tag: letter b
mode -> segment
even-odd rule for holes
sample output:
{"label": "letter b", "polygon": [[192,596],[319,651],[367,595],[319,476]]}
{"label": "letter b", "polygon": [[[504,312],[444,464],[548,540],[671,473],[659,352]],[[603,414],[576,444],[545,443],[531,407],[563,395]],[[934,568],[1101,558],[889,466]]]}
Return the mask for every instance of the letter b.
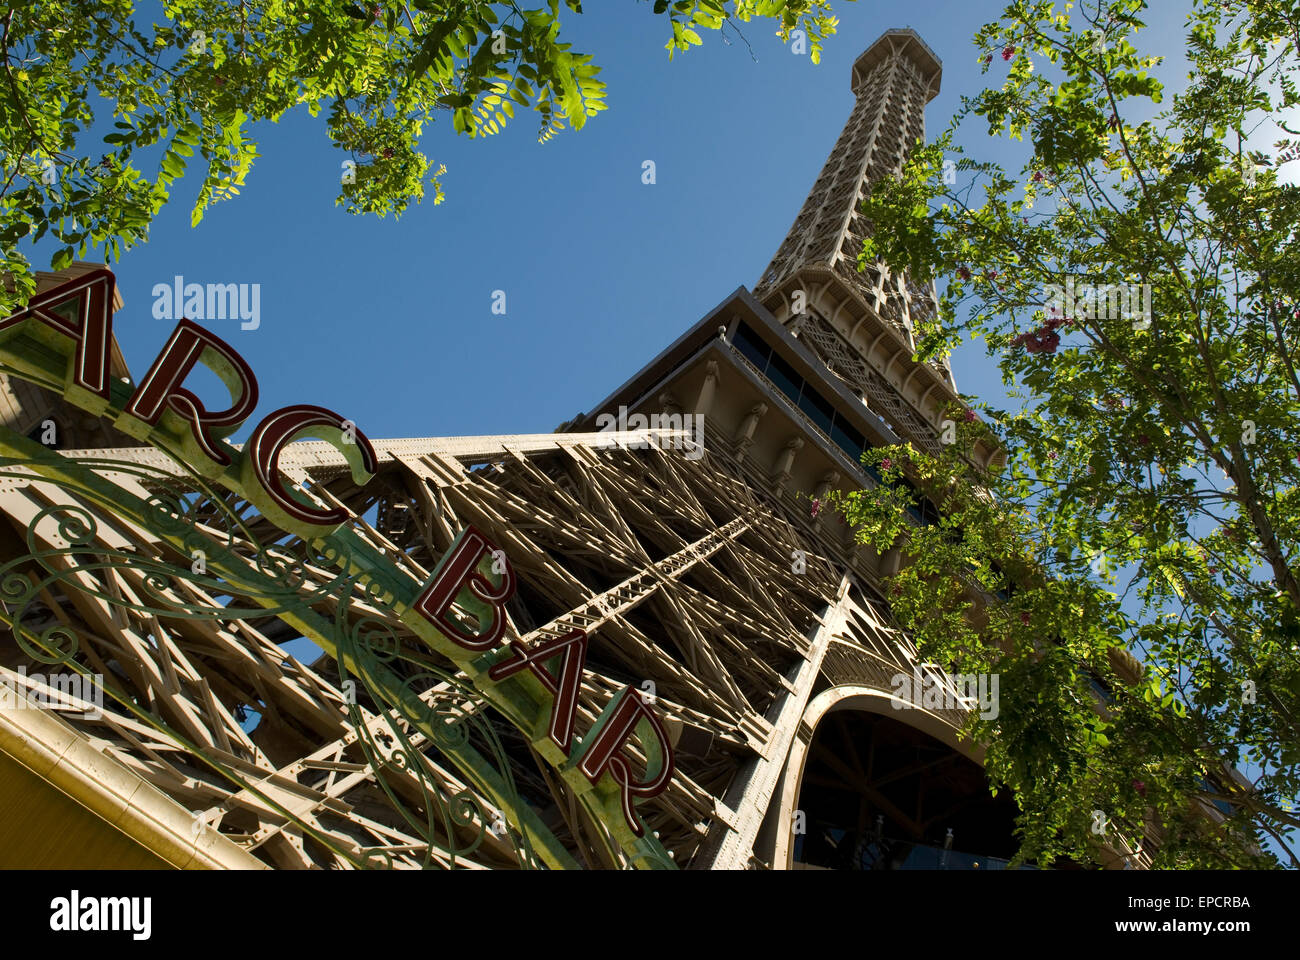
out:
{"label": "letter b", "polygon": [[[515,574],[505,555],[471,524],[466,527],[441,561],[412,608],[459,645],[470,650],[488,650],[497,645],[506,629],[504,605],[513,596],[516,586]],[[500,583],[496,586],[477,568],[484,559],[499,561],[502,570]],[[453,617],[452,606],[456,604],[478,621],[478,631],[468,630],[463,619]]]}

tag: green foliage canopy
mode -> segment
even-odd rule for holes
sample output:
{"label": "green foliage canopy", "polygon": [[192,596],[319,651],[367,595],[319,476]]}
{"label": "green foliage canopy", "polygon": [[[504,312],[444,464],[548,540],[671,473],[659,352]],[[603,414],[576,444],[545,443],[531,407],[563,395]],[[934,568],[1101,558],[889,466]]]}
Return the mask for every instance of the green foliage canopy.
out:
{"label": "green foliage canopy", "polygon": [[[891,585],[896,612],[925,655],[960,669],[1000,671],[1002,711],[971,731],[989,744],[987,772],[1018,797],[1023,858],[1095,858],[1099,841],[1135,848],[1149,823],[1161,833],[1156,866],[1251,866],[1277,862],[1255,846],[1271,840],[1293,867],[1300,865],[1287,837],[1300,823],[1294,800],[1300,790],[1300,443],[1298,190],[1278,177],[1299,148],[1286,119],[1300,100],[1293,80],[1300,55],[1300,7],[1280,0],[1197,0],[1186,24],[1191,76],[1167,105],[1160,58],[1139,51],[1145,2],[1130,0],[1074,5],[1018,0],[974,37],[983,70],[1005,79],[964,101],[948,132],[915,152],[900,177],[876,187],[864,205],[875,231],[861,255],[921,281],[947,279],[937,318],[917,332],[918,358],[942,355],[968,336],[982,341],[1020,405],[1009,411],[985,406],[988,422],[953,410],[958,441],[933,457],[903,446],[872,452],[888,479],[913,478],[946,513],[941,525],[915,529],[904,520],[907,487],[887,484],[840,499],[861,539],[900,548],[905,564]],[[989,137],[1021,141],[1027,162],[1017,171],[973,157],[954,146],[962,123],[980,124]],[[974,437],[991,429],[1007,450],[1006,467],[990,477],[965,459]],[[943,183],[944,150],[957,154],[956,183]],[[1249,146],[1271,134],[1272,151]],[[1109,288],[1138,293],[1110,301]]]}
{"label": "green foliage canopy", "polygon": [[[326,114],[329,140],[353,159],[342,164],[338,202],[354,213],[400,214],[432,186],[435,205],[443,198],[440,175],[419,148],[423,128],[445,111],[455,132],[472,137],[497,133],[521,106],[540,118],[539,139],[546,140],[566,126],[578,129],[605,107],[606,90],[593,59],[560,40],[560,0],[548,0],[538,9],[481,0],[329,0],[168,0],[148,5],[129,0],[25,0],[7,6],[0,28],[4,59],[0,82],[0,273],[13,276],[13,290],[0,288],[0,316],[34,293],[34,280],[19,245],[51,234],[63,245],[52,258],[55,270],[97,245],[115,258],[147,238],[149,227],[191,164],[202,162],[202,182],[190,218],[196,226],[212,203],[237,195],[259,153],[249,131],[261,120],[277,121],[295,107]],[[724,29],[755,18],[774,21],[783,40],[803,29],[814,61],[836,23],[825,0],[656,0],[648,9],[671,24],[670,54],[701,43],[698,29]],[[138,22],[142,8],[163,13],[166,22],[148,25]],[[582,13],[581,0],[564,0],[568,12]]]}

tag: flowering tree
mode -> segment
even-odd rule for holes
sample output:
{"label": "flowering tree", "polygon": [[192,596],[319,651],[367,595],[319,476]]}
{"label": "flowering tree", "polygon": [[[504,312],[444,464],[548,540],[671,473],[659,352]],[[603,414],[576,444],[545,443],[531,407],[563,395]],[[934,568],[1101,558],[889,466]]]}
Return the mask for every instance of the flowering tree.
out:
{"label": "flowering tree", "polygon": [[[34,292],[34,280],[20,246],[49,234],[65,245],[52,258],[55,270],[97,245],[115,258],[147,237],[149,227],[197,152],[205,167],[191,219],[196,226],[209,205],[237,194],[259,153],[249,131],[258,121],[279,119],[294,108],[326,112],[329,138],[342,152],[338,201],[353,213],[399,214],[432,186],[437,204],[443,196],[439,175],[419,148],[423,128],[445,110],[455,131],[472,137],[499,132],[519,105],[538,113],[542,140],[605,109],[605,88],[593,59],[560,41],[560,0],[547,0],[541,9],[524,9],[512,2],[421,0],[163,0],[163,25],[137,23],[137,0],[23,0],[0,13],[0,46],[5,51],[0,80],[0,273],[13,276],[14,290],[0,284],[0,316]],[[799,29],[814,61],[836,22],[824,0],[656,0],[647,10],[671,24],[670,53],[702,43],[698,29],[724,29],[755,17],[775,21],[783,40]],[[564,0],[569,12],[582,13],[581,0]]]}
{"label": "flowering tree", "polygon": [[[952,126],[936,143],[917,149],[900,179],[879,185],[865,205],[875,230],[861,257],[922,279],[947,279],[938,318],[918,335],[918,356],[941,355],[968,336],[981,339],[1019,403],[1010,411],[984,406],[987,421],[953,412],[955,442],[933,457],[904,446],[872,452],[887,483],[838,500],[864,541],[900,548],[904,563],[890,586],[895,611],[927,656],[961,669],[1001,672],[999,716],[972,731],[988,744],[988,775],[1016,792],[1023,857],[1089,859],[1102,843],[1134,849],[1148,828],[1159,837],[1156,866],[1250,866],[1300,861],[1288,833],[1300,825],[1294,800],[1300,787],[1300,497],[1298,337],[1300,326],[1299,191],[1279,177],[1299,146],[1283,118],[1300,100],[1293,79],[1300,55],[1300,8],[1277,0],[1197,0],[1188,20],[1191,79],[1165,106],[1160,59],[1140,52],[1142,0],[1092,3],[1062,14],[1049,2],[1017,1],[974,37],[984,69],[1004,79],[964,102]],[[987,122],[988,136],[1025,141],[1026,164],[1018,172],[962,154],[958,185],[944,185],[940,170],[961,123]],[[1006,466],[985,474],[964,457],[976,435],[993,431],[1007,450]],[[943,522],[923,529],[908,524],[903,509],[914,494],[903,476],[941,505]]]}

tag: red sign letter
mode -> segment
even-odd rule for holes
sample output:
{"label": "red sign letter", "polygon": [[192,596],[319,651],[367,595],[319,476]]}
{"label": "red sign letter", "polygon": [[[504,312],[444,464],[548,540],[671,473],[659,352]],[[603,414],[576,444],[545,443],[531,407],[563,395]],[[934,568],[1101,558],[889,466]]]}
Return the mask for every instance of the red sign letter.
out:
{"label": "red sign letter", "polygon": [[[198,445],[210,459],[224,466],[231,462],[231,458],[212,441],[212,434],[222,438],[237,429],[256,407],[258,394],[256,381],[249,366],[227,343],[186,318],[178,324],[172,336],[131,398],[124,413],[153,427],[168,409],[188,420]],[[225,411],[210,414],[194,393],[180,386],[200,359],[221,378],[231,392],[234,404]]]}
{"label": "red sign letter", "polygon": [[[493,666],[488,672],[490,679],[499,680],[513,675],[527,667],[555,697],[551,718],[550,737],[559,747],[567,752],[571,743],[588,642],[586,633],[579,628],[564,635],[550,638],[525,651],[520,644],[513,644],[510,657]],[[555,677],[543,664],[547,659],[563,655],[559,678]]]}
{"label": "red sign letter", "polygon": [[284,408],[270,414],[257,426],[247,445],[248,462],[257,481],[279,508],[297,521],[324,526],[336,526],[348,520],[348,514],[340,508],[323,509],[311,506],[290,495],[280,473],[279,459],[284,447],[297,436],[318,427],[330,427],[355,437],[355,446],[360,459],[359,466],[370,476],[376,471],[376,456],[370,441],[352,423],[325,408],[303,404]]}
{"label": "red sign letter", "polygon": [[[498,644],[506,625],[504,605],[514,593],[516,585],[515,574],[505,557],[481,532],[471,525],[466,527],[441,561],[414,605],[414,609],[460,645],[471,650],[487,650]],[[467,590],[473,599],[458,604],[483,621],[480,609],[487,604],[488,627],[475,634],[468,632],[450,616],[450,609],[462,592]],[[502,585],[496,587],[476,568],[485,557],[490,557],[501,566]]]}
{"label": "red sign letter", "polygon": [[[607,770],[622,789],[622,804],[626,822],[637,836],[643,836],[644,828],[635,813],[633,797],[653,797],[663,792],[669,784],[674,770],[674,758],[670,742],[654,711],[646,704],[638,691],[629,686],[604,711],[584,741],[580,770],[595,784]],[[646,782],[633,780],[630,763],[619,751],[635,734],[640,721],[648,721],[657,743],[657,750],[646,739],[642,739],[648,761]]]}
{"label": "red sign letter", "polygon": [[24,325],[25,321],[32,320],[57,334],[72,340],[77,348],[70,362],[69,384],[87,391],[105,401],[109,400],[109,364],[111,337],[111,316],[114,287],[114,275],[106,269],[92,271],[35,296],[24,310],[0,320],[0,339],[4,339],[7,333]]}

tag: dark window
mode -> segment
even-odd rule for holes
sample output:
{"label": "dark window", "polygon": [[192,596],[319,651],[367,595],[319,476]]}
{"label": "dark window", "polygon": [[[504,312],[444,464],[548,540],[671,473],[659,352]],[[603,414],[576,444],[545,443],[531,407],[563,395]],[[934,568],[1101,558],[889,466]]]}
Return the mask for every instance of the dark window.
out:
{"label": "dark window", "polygon": [[799,406],[827,435],[831,433],[834,408],[805,382],[799,401]]}
{"label": "dark window", "polygon": [[733,343],[742,354],[761,371],[765,371],[771,348],[751,329],[743,322],[739,324],[733,339]]}
{"label": "dark window", "polygon": [[865,441],[863,435],[848,424],[837,414],[831,430],[831,438],[854,462],[858,461],[865,447]]}
{"label": "dark window", "polygon": [[908,512],[919,525],[931,525],[938,524],[940,520],[940,515],[936,506],[928,499],[919,495],[919,491],[909,482],[903,479],[902,484],[912,493],[917,495],[915,504],[907,508]]}
{"label": "dark window", "polygon": [[802,379],[790,364],[777,354],[773,354],[767,370],[767,376],[778,388],[797,404],[803,383]]}
{"label": "dark window", "polygon": [[[804,413],[869,476],[879,483],[880,475],[877,467],[860,463],[861,454],[868,448],[864,435],[857,430],[820,394],[811,388],[789,363],[744,322],[740,322],[732,339],[734,346]],[[939,521],[939,513],[931,501],[921,498],[918,506],[909,508],[909,512],[918,524],[928,525]]]}
{"label": "dark window", "polygon": [[[996,596],[1005,601],[1009,600],[1011,594],[1015,592],[1016,586],[1014,582],[1007,580],[1006,584],[1001,590],[997,591]],[[1002,568],[996,562],[991,562],[990,566],[992,570],[997,576],[1005,578]]]}
{"label": "dark window", "polygon": [[[1224,791],[1205,777],[1199,776],[1196,778],[1198,783],[1205,792],[1215,794],[1220,794]],[[1231,817],[1234,812],[1234,808],[1232,804],[1222,799],[1216,799],[1210,801],[1218,810],[1226,816]]]}

